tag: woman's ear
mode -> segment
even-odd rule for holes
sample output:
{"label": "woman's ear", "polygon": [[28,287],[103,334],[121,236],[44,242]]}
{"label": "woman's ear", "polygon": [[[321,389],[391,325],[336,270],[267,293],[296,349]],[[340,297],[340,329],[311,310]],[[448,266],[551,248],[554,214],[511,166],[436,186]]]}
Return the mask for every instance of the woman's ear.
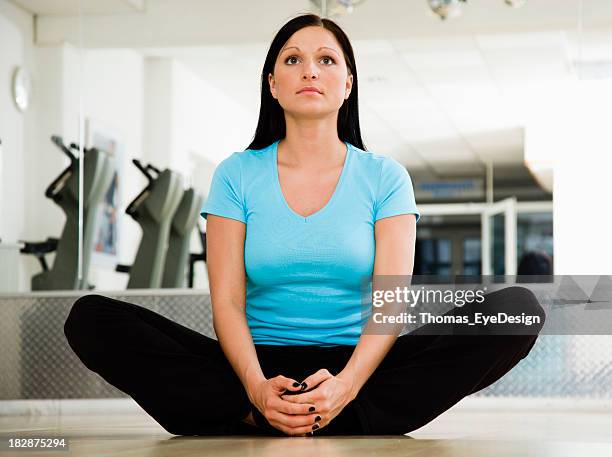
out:
{"label": "woman's ear", "polygon": [[275,93],[275,82],[274,77],[272,73],[269,73],[268,78],[268,80],[270,88],[271,93],[273,98],[276,98]]}
{"label": "woman's ear", "polygon": [[345,91],[345,100],[349,98],[352,87],[353,79],[353,75],[351,74],[349,74],[347,78],[346,86]]}

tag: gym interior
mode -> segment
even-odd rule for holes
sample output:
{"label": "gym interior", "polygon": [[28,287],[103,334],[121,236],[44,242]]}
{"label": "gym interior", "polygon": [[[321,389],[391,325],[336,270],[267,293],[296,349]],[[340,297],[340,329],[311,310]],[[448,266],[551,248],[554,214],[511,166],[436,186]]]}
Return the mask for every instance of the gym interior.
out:
{"label": "gym interior", "polygon": [[[98,293],[139,304],[214,339],[206,261],[206,221],[200,216],[217,164],[250,143],[258,118],[261,68],[273,33],[294,14],[312,12],[336,20],[351,38],[359,73],[359,112],[362,135],[368,150],[394,158],[409,171],[421,217],[417,227],[413,275],[546,275],[597,278],[612,284],[610,195],[612,92],[612,3],[604,0],[305,0],[226,3],[194,0],[0,0],[0,349],[0,455],[10,455],[9,439],[65,437],[71,455],[256,455],[313,454],[432,455],[504,455],[509,456],[612,455],[612,337],[604,332],[553,331],[540,336],[529,355],[501,380],[468,397],[420,429],[403,436],[290,438],[172,436],[131,398],[85,367],[67,345],[62,329],[72,303],[83,294]],[[596,308],[598,321],[611,321],[610,305]],[[597,285],[580,285],[587,298]]]}

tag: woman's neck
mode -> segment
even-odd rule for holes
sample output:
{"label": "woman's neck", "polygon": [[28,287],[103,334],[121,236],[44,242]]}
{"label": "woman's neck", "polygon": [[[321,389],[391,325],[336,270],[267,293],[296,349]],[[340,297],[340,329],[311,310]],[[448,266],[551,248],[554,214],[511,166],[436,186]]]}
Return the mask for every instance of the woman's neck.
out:
{"label": "woman's neck", "polygon": [[344,163],[346,148],[345,143],[339,139],[336,128],[333,132],[300,130],[299,131],[287,129],[287,135],[279,142],[277,153],[279,162],[283,165],[293,168],[316,170],[323,170],[340,166]]}

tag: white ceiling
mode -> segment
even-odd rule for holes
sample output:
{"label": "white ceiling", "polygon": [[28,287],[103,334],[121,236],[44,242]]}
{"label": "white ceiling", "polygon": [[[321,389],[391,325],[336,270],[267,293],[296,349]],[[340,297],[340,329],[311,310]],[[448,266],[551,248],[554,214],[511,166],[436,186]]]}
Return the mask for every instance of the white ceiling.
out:
{"label": "white ceiling", "polygon": [[[491,160],[496,166],[523,163],[523,127],[530,110],[530,100],[534,98],[542,85],[572,80],[573,76],[572,36],[562,31],[547,31],[466,36],[459,38],[433,38],[378,40],[353,40],[359,78],[360,116],[363,138],[369,148],[395,157],[410,169],[431,172],[431,176],[451,176],[484,172],[484,163]],[[147,48],[144,53],[151,56],[171,56],[177,59],[257,115],[259,104],[260,71],[267,49],[267,43],[258,44],[174,49]],[[590,33],[589,39],[599,45],[608,39],[608,55],[612,56],[612,42],[610,35]]]}
{"label": "white ceiling", "polygon": [[108,14],[121,13],[144,10],[146,0],[11,0],[11,2],[34,14],[41,16],[70,16],[79,14],[79,8],[82,8],[82,14]]}
{"label": "white ceiling", "polygon": [[[360,116],[362,135],[368,149],[393,156],[412,170],[419,170],[421,176],[451,176],[483,172],[486,161],[503,166],[523,163],[523,129],[533,101],[545,85],[570,81],[575,77],[574,60],[603,63],[612,61],[612,0],[582,0],[582,20],[579,14],[580,0],[531,0],[521,9],[508,8],[501,0],[469,0],[461,17],[442,22],[429,11],[425,0],[370,0],[355,9],[352,15],[336,19],[350,36],[355,51],[359,80]],[[128,7],[132,13],[108,15],[85,14],[86,47],[129,47],[141,50],[147,56],[175,58],[240,103],[256,118],[259,107],[260,72],[273,31],[295,14],[306,11],[309,1],[263,2],[233,1],[230,8],[221,2],[186,0],[147,0],[143,13],[134,14],[139,2],[84,0],[91,10],[108,8],[105,12],[124,13]],[[11,0],[42,16],[38,25],[39,40],[49,42],[74,39],[73,31],[62,29],[62,19],[43,15],[74,15],[74,0]],[[258,8],[263,13],[257,21],[251,12]]]}

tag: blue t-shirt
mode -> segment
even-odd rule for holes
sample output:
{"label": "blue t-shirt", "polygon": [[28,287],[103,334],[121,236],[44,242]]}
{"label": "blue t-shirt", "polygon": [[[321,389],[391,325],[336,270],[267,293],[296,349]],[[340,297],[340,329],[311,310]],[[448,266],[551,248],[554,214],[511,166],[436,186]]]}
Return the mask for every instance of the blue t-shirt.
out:
{"label": "blue t-shirt", "polygon": [[336,189],[327,204],[316,213],[304,218],[288,207],[278,180],[277,141],[262,149],[235,152],[220,163],[214,173],[208,198],[201,210],[202,217],[212,214],[241,221],[246,224],[244,258],[247,281],[246,296],[246,317],[255,344],[332,346],[337,345],[356,345],[368,316],[363,307],[371,307],[371,295],[367,304],[363,287],[371,286],[375,255],[374,222],[380,219],[401,214],[414,213],[417,221],[421,218],[415,202],[411,179],[407,170],[393,158],[362,150],[347,142],[346,158]]}

